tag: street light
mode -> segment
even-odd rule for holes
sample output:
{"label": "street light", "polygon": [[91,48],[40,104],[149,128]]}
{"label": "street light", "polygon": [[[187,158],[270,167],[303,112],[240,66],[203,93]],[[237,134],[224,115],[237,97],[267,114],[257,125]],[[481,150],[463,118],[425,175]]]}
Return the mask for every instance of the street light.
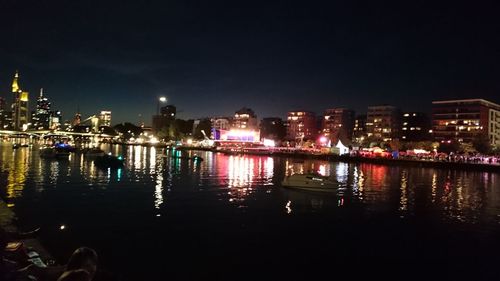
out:
{"label": "street light", "polygon": [[159,97],[157,107],[157,115],[160,115],[160,103],[165,103],[167,102],[167,98],[163,96],[161,97]]}

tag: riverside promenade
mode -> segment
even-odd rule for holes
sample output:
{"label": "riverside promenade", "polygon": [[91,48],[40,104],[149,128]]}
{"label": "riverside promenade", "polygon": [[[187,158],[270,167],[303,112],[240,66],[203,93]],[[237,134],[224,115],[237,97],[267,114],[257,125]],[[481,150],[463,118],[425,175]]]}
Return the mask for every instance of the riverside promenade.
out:
{"label": "riverside promenade", "polygon": [[340,155],[320,153],[313,153],[299,150],[293,151],[268,150],[256,149],[244,149],[236,150],[212,149],[193,147],[179,147],[178,150],[197,150],[210,151],[232,155],[254,155],[275,156],[302,159],[310,159],[336,162],[359,163],[368,163],[393,166],[406,166],[432,168],[443,169],[461,170],[500,173],[500,164],[497,163],[493,164],[480,163],[460,162],[439,161],[408,159],[397,159],[378,157],[367,157],[344,155]]}

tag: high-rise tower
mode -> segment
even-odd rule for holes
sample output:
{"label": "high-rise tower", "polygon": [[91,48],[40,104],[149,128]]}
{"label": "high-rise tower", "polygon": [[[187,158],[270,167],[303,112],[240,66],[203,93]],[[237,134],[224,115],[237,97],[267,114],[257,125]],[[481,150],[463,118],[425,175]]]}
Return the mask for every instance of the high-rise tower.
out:
{"label": "high-rise tower", "polygon": [[28,92],[22,91],[20,87],[18,82],[19,76],[18,72],[16,71],[12,84],[13,103],[12,104],[12,121],[14,130],[26,130],[28,123]]}
{"label": "high-rise tower", "polygon": [[34,128],[39,130],[41,129],[45,129],[45,130],[50,128],[50,120],[51,116],[50,112],[51,104],[48,99],[48,98],[44,96],[43,92],[43,88],[41,89],[40,90],[40,94],[38,98],[37,99],[37,103],[36,110],[33,112],[32,117],[32,123]]}

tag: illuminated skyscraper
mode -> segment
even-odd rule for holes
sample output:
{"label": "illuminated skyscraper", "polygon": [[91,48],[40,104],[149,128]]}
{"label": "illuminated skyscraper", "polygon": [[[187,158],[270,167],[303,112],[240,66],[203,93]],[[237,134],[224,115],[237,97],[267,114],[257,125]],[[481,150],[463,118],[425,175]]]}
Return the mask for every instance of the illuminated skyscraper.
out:
{"label": "illuminated skyscraper", "polygon": [[14,130],[26,130],[28,123],[28,92],[22,91],[18,83],[19,75],[17,71],[16,72],[12,84],[13,103],[12,104],[12,121]]}
{"label": "illuminated skyscraper", "polygon": [[100,115],[99,116],[99,126],[111,126],[111,111],[101,111]]}
{"label": "illuminated skyscraper", "polygon": [[40,94],[37,100],[37,106],[35,111],[33,111],[32,118],[32,120],[33,128],[36,129],[40,130],[45,129],[45,130],[50,128],[50,122],[51,116],[50,112],[51,104],[48,99],[48,98],[43,95],[43,89],[44,88],[40,89]]}
{"label": "illuminated skyscraper", "polygon": [[6,120],[6,108],[5,99],[1,97],[0,98],[0,130],[3,129],[4,129],[7,127]]}

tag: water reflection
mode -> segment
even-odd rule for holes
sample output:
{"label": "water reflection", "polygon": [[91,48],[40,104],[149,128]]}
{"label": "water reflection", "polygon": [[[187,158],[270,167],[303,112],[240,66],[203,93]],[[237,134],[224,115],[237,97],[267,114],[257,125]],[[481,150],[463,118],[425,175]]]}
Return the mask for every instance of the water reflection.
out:
{"label": "water reflection", "polygon": [[[1,144],[0,153],[0,192],[10,205],[18,200],[46,192],[68,192],[59,194],[63,198],[72,192],[82,193],[106,190],[123,194],[140,192],[147,194],[149,206],[158,214],[167,208],[169,200],[173,200],[170,191],[193,200],[194,194],[204,194],[204,200],[222,200],[232,206],[251,208],[261,204],[276,205],[280,211],[292,215],[310,212],[336,213],[340,208],[348,210],[358,210],[365,214],[384,213],[403,219],[415,216],[430,216],[444,220],[466,223],[500,223],[500,191],[498,187],[498,174],[386,166],[367,164],[338,163],[325,161],[276,158],[265,156],[236,156],[210,152],[174,151],[138,146],[105,146],[105,150],[118,154],[125,153],[126,167],[122,169],[98,169],[90,159],[78,154],[72,154],[70,160],[60,161],[39,159],[37,148],[11,150],[11,146]],[[311,172],[317,172],[338,182],[340,189],[336,193],[326,194],[287,190],[279,187],[284,175]],[[195,153],[204,158],[203,162],[195,162],[188,158],[174,157],[179,155],[192,157]]]}

